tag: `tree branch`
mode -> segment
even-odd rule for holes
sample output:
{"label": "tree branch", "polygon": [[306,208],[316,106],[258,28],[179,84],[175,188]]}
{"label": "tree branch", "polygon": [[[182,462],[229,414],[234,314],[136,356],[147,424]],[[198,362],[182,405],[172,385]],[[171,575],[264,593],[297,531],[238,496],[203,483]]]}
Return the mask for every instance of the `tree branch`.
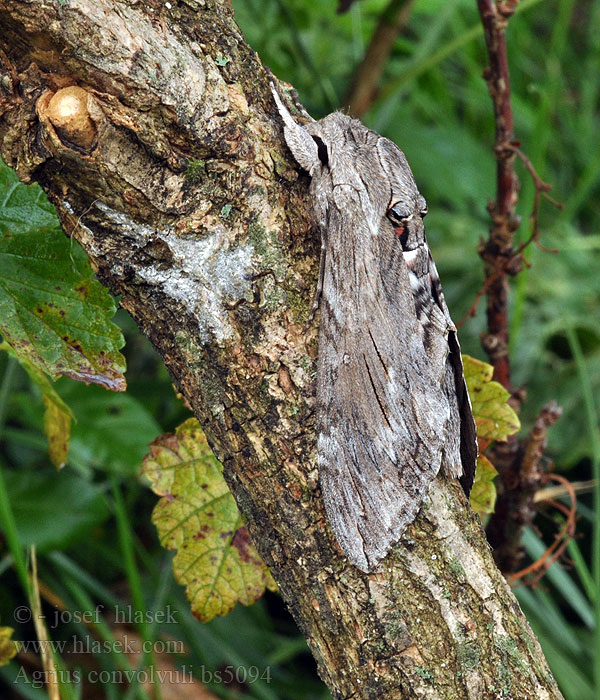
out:
{"label": "tree branch", "polygon": [[[496,128],[494,147],[497,165],[496,201],[488,204],[492,222],[488,239],[480,248],[480,254],[485,263],[485,281],[468,315],[474,314],[479,299],[485,292],[487,300],[487,319],[488,331],[482,337],[482,345],[494,367],[494,376],[512,395],[512,403],[518,410],[524,398],[524,392],[512,388],[508,350],[508,278],[518,274],[526,263],[522,253],[531,242],[539,243],[538,216],[540,198],[544,196],[556,206],[561,206],[547,195],[551,187],[540,178],[531,162],[521,150],[514,136],[505,29],[519,1],[477,0],[490,62],[484,73],[493,102]],[[493,449],[493,461],[501,477],[503,489],[498,498],[495,511],[488,525],[488,536],[495,551],[496,560],[503,571],[514,572],[522,564],[523,554],[521,540],[523,528],[535,518],[534,495],[542,479],[533,480],[528,450],[535,444],[538,427],[537,423],[530,436],[520,444],[516,434],[509,437],[506,443],[496,444]],[[534,181],[535,192],[530,237],[514,250],[514,233],[520,225],[520,219],[515,212],[520,187],[513,163],[518,156]],[[559,418],[560,410],[553,406],[551,411],[544,410],[539,418],[548,417],[543,432]]]}
{"label": "tree branch", "polygon": [[406,25],[411,13],[414,0],[390,0],[380,17],[364,57],[354,73],[348,92],[342,103],[347,106],[348,113],[358,118],[362,117],[370,107],[377,94],[378,85],[398,35]]}
{"label": "tree branch", "polygon": [[510,85],[505,32],[506,22],[517,4],[515,0],[500,5],[493,0],[477,0],[490,62],[484,73],[493,102],[496,128],[495,147],[497,166],[497,184],[496,201],[487,206],[493,220],[488,239],[480,252],[485,264],[485,278],[490,281],[486,288],[488,333],[481,340],[494,368],[494,378],[512,393],[508,352],[508,319],[507,312],[508,290],[508,274],[517,274],[521,267],[521,260],[514,258],[513,244],[514,234],[521,222],[515,211],[518,198],[519,182],[514,169],[515,153],[513,147],[514,140],[513,117],[510,99]]}
{"label": "tree branch", "polygon": [[480,523],[468,507],[458,483],[437,479],[415,524],[377,572],[367,576],[348,564],[335,542],[324,513],[316,468],[314,394],[315,331],[303,333],[316,281],[319,248],[306,207],[306,186],[287,154],[264,70],[241,36],[226,2],[186,0],[178,3],[93,0],[0,0],[1,50],[0,142],[2,155],[24,181],[39,181],[57,208],[65,230],[83,244],[101,280],[115,292],[165,360],[167,368],[201,422],[257,545],[317,660],[320,674],[338,699],[380,697],[474,699],[497,696],[561,698],[537,642],[491,556]]}

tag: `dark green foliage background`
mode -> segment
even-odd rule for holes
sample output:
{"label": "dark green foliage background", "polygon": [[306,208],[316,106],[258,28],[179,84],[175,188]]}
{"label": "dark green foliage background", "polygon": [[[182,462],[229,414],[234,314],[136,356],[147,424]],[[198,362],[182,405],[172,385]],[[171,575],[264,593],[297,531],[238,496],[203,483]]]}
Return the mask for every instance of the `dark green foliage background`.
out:
{"label": "dark green foliage background", "polygon": [[[271,668],[271,678],[237,688],[217,683],[211,689],[224,697],[307,699],[329,697],[317,678],[304,643],[275,595],[205,626],[195,621],[170,573],[170,556],[160,549],[149,518],[156,499],[136,477],[147,444],[161,432],[171,430],[189,415],[175,396],[165,369],[125,313],[115,316],[126,337],[128,393],[117,395],[61,379],[55,387],[77,417],[67,468],[57,476],[47,457],[41,395],[18,367],[0,413],[5,412],[1,465],[23,544],[37,543],[41,579],[75,611],[103,603],[108,611],[118,602],[125,606],[138,578],[147,610],[176,609],[177,624],[139,626],[140,635],[155,639],[167,633],[186,642],[187,652],[171,661],[193,667],[196,674],[230,664]],[[528,398],[522,416],[525,431],[544,403],[555,397],[565,413],[551,432],[548,456],[572,480],[588,480],[600,470],[600,441],[594,400],[600,383],[600,207],[600,118],[598,112],[600,61],[600,4],[589,0],[522,0],[508,31],[516,135],[541,176],[554,186],[553,196],[565,205],[561,212],[543,202],[540,217],[543,245],[561,251],[553,255],[530,245],[526,254],[532,266],[515,278],[510,295],[511,347],[514,384],[526,386]],[[407,30],[396,42],[375,103],[363,121],[397,142],[405,152],[429,207],[426,229],[452,314],[457,321],[469,308],[484,277],[476,248],[490,226],[485,204],[495,193],[492,105],[481,73],[487,61],[475,0],[416,0]],[[339,107],[385,2],[380,0],[357,1],[347,15],[336,15],[334,0],[235,0],[234,8],[245,37],[279,78],[291,82],[315,119]],[[566,699],[592,700],[600,695],[598,660],[593,641],[599,598],[590,573],[600,562],[594,561],[588,538],[597,515],[590,493],[580,497],[578,529],[583,536],[569,546],[574,567],[554,566],[539,588],[516,591],[538,635]],[[36,639],[32,627],[15,623],[13,611],[25,602],[7,552],[0,553],[0,624],[16,626],[16,639]],[[485,325],[483,304],[475,318],[467,320],[460,333],[464,352],[485,359],[478,342]],[[0,670],[7,697],[42,698],[43,691],[12,682],[20,667],[15,661]],[[516,239],[526,240],[534,192],[532,180],[518,164],[522,184],[519,209],[523,222]],[[129,691],[109,683],[100,698],[146,697],[138,688]],[[50,630],[54,639],[68,639],[87,630],[71,622]],[[544,550],[538,534],[528,530],[524,544],[533,558]],[[104,654],[98,659],[105,669],[119,669],[119,655]],[[1,353],[0,376],[7,377],[8,357]],[[136,555],[133,566],[127,564],[127,538]],[[66,684],[64,698],[77,697],[77,687]],[[0,202],[13,185],[4,177]],[[127,520],[118,509],[119,494],[123,496]],[[548,519],[537,518],[542,532],[548,532]]]}

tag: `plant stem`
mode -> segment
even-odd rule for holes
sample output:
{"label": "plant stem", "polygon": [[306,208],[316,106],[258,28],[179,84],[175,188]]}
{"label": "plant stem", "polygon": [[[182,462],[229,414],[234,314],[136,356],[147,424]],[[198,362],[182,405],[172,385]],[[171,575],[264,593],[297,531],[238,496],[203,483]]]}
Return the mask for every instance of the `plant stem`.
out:
{"label": "plant stem", "polygon": [[378,85],[393,48],[396,38],[405,26],[409,18],[414,0],[391,0],[381,15],[366,52],[354,75],[348,92],[343,101],[347,107],[348,113],[359,118],[369,109],[376,95]]}
{"label": "plant stem", "polygon": [[510,147],[514,142],[514,123],[510,95],[510,81],[506,43],[505,28],[508,17],[501,14],[495,0],[477,0],[490,62],[484,73],[493,103],[495,119],[496,187],[496,201],[488,206],[492,221],[489,237],[481,251],[481,256],[485,263],[485,278],[490,281],[486,290],[488,331],[481,340],[494,368],[494,378],[512,393],[508,347],[508,282],[507,263],[513,255],[514,234],[520,222],[515,213],[518,196],[519,182],[514,168],[515,154]]}
{"label": "plant stem", "polygon": [[[27,572],[27,567],[22,547],[20,542],[15,520],[7,490],[1,463],[0,464],[0,524],[13,559],[20,582],[28,600],[29,600],[31,591],[29,578]],[[8,359],[0,391],[0,441],[1,439],[7,410],[9,393],[11,389],[17,364],[13,357]]]}

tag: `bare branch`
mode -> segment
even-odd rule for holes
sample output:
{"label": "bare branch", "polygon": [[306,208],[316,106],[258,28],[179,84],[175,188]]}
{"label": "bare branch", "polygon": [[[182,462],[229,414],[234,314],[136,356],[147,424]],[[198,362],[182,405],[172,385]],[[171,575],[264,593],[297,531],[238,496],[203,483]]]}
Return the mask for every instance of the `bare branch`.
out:
{"label": "bare branch", "polygon": [[391,0],[381,15],[366,52],[353,77],[348,92],[343,101],[349,114],[359,118],[368,110],[376,97],[379,82],[389,58],[398,35],[406,25],[411,13],[414,0]]}

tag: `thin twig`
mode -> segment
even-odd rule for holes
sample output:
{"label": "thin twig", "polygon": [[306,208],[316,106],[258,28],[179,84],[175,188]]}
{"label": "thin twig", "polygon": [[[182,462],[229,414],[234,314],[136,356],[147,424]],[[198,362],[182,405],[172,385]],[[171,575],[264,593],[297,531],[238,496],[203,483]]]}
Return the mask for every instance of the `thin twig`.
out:
{"label": "thin twig", "polygon": [[[533,522],[537,511],[535,504],[537,491],[553,476],[548,474],[544,458],[544,452],[547,441],[547,431],[560,417],[562,410],[555,401],[550,401],[540,412],[528,437],[517,445],[512,461],[504,467],[503,491],[497,502],[496,510],[488,526],[488,536],[492,545],[496,547],[495,556],[505,571],[514,571],[519,565],[524,555],[520,543],[525,527]],[[496,467],[498,463],[493,460]]]}
{"label": "thin twig", "polygon": [[[476,294],[473,302],[471,306],[456,325],[459,329],[469,317],[473,317],[476,313],[480,300],[487,292],[490,287],[502,274],[509,275],[516,275],[524,266],[529,268],[530,264],[526,259],[521,256],[524,251],[532,242],[545,252],[553,254],[557,254],[559,250],[555,248],[548,248],[542,245],[539,240],[539,232],[537,226],[537,204],[534,204],[534,211],[531,215],[531,222],[532,230],[528,239],[520,244],[511,257],[501,262],[502,267],[495,270],[484,282]],[[556,203],[559,209],[562,205]]]}
{"label": "thin twig", "polygon": [[[535,422],[524,448],[524,452],[521,464],[521,485],[526,486],[533,485],[537,492],[537,487],[543,476],[544,470],[541,464],[543,454],[547,441],[547,432],[549,427],[556,423],[562,414],[562,410],[553,399],[543,408]],[[526,490],[522,488],[522,493]]]}
{"label": "thin twig", "polygon": [[[505,31],[509,17],[514,13],[519,0],[508,0],[496,3],[492,0],[477,0],[490,62],[484,73],[493,102],[496,128],[494,149],[497,163],[496,201],[487,206],[493,221],[488,239],[481,249],[480,254],[485,263],[488,331],[481,340],[494,368],[495,379],[512,393],[508,347],[508,275],[517,275],[524,265],[521,253],[532,241],[539,245],[538,213],[540,197],[544,196],[556,206],[561,206],[546,194],[552,187],[540,178],[531,162],[523,153],[514,137],[514,123],[510,93],[510,84]],[[535,189],[534,205],[531,217],[531,238],[514,251],[514,234],[521,222],[515,211],[518,199],[519,181],[514,168],[515,157],[521,160],[534,181]]]}
{"label": "thin twig", "polygon": [[[513,390],[508,349],[508,279],[529,265],[523,255],[524,249],[533,242],[540,246],[538,218],[540,199],[544,197],[558,206],[547,194],[551,187],[541,179],[530,160],[525,156],[515,138],[505,31],[510,17],[514,12],[519,0],[477,0],[489,59],[484,75],[493,103],[495,120],[496,200],[487,204],[492,221],[487,241],[480,246],[480,254],[484,262],[484,283],[467,315],[473,315],[481,298],[486,295],[487,332],[482,336],[482,344],[494,368],[494,378],[510,392],[512,405],[518,409],[524,398],[524,392]],[[493,448],[493,462],[497,469],[502,483],[495,511],[488,525],[488,537],[495,550],[495,558],[503,571],[513,571],[519,567],[523,554],[520,543],[524,527],[532,522],[536,513],[534,497],[546,475],[541,463],[547,428],[555,422],[561,410],[553,403],[543,409],[530,435],[521,444],[515,434],[504,443],[497,443]],[[517,157],[522,161],[535,185],[533,209],[530,218],[530,237],[515,248],[514,235],[520,224],[516,211],[520,184],[514,168]],[[555,550],[551,548],[549,558]]]}
{"label": "thin twig", "polygon": [[532,241],[543,250],[547,252],[557,253],[558,249],[548,249],[539,242],[539,208],[541,196],[558,209],[563,209],[563,204],[549,196],[548,192],[552,189],[552,185],[542,180],[531,161],[521,150],[516,143],[509,146],[521,161],[529,173],[534,183],[534,201],[532,211],[530,215],[530,225],[531,235],[529,240],[521,248],[523,249]]}
{"label": "thin twig", "polygon": [[491,286],[499,280],[502,275],[516,275],[525,266],[529,267],[529,263],[521,256],[525,249],[533,242],[543,251],[554,254],[560,252],[555,248],[548,248],[539,241],[540,234],[539,227],[539,212],[540,198],[543,197],[558,209],[562,209],[563,205],[548,195],[548,191],[553,187],[541,179],[530,160],[515,143],[512,144],[503,144],[501,150],[510,150],[521,160],[532,178],[534,185],[534,201],[532,211],[529,217],[530,221],[530,235],[528,239],[520,244],[510,257],[498,261],[500,266],[488,275],[481,287],[476,294],[472,305],[457,324],[457,328],[461,327],[468,318],[475,315],[481,298],[487,293]]}
{"label": "thin twig", "polygon": [[343,102],[349,114],[359,118],[368,110],[376,97],[378,85],[398,35],[406,25],[410,16],[414,0],[391,0],[381,15],[379,21],[363,59],[356,70],[349,89]]}
{"label": "thin twig", "polygon": [[519,183],[514,167],[515,153],[509,145],[514,143],[513,116],[510,98],[510,85],[505,32],[506,24],[517,3],[515,0],[498,4],[491,0],[477,0],[490,62],[484,73],[493,102],[496,128],[495,136],[497,169],[496,201],[489,204],[488,209],[492,218],[492,223],[488,239],[482,247],[480,254],[485,263],[485,278],[489,280],[486,290],[488,331],[481,340],[494,368],[495,379],[512,393],[508,352],[508,318],[507,314],[508,288],[507,268],[514,255],[513,245],[514,233],[521,222],[514,212],[518,197]]}
{"label": "thin twig", "polygon": [[596,479],[591,479],[591,480],[575,482],[570,482],[568,489],[562,485],[547,487],[537,491],[534,497],[534,502],[539,502],[555,500],[566,495],[570,494],[571,490],[576,494],[584,494],[593,492],[596,485]]}
{"label": "thin twig", "polygon": [[531,586],[535,585],[543,576],[553,563],[561,557],[565,550],[569,541],[575,535],[576,517],[576,497],[573,488],[565,478],[556,474],[548,474],[549,478],[560,483],[570,497],[570,505],[568,506],[558,501],[547,501],[547,503],[566,516],[565,523],[555,537],[553,542],[537,560],[528,566],[514,573],[507,578],[509,584],[514,585],[518,582],[525,583]]}

